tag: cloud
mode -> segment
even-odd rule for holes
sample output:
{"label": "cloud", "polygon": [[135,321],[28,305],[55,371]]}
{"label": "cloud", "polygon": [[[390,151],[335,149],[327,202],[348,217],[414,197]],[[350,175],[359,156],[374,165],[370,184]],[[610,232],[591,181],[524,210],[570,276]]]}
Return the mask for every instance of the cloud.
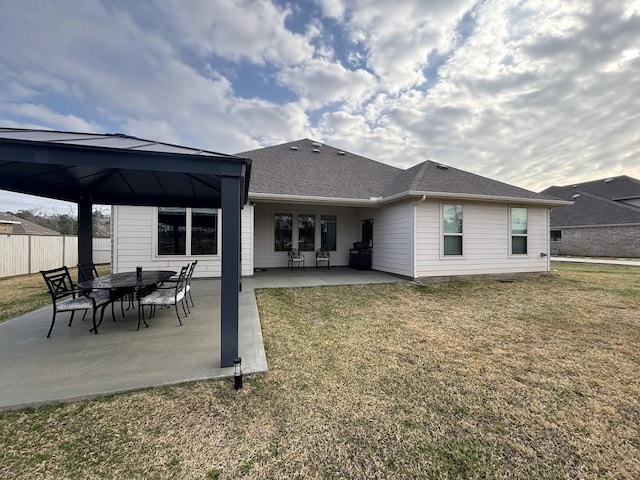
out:
{"label": "cloud", "polygon": [[28,118],[36,122],[40,122],[44,125],[49,125],[54,124],[59,126],[58,128],[63,130],[78,131],[96,131],[99,127],[95,124],[71,114],[60,114],[55,112],[43,105],[24,103],[19,104],[0,104],[0,112],[4,112],[5,114],[17,117]]}
{"label": "cloud", "polygon": [[268,1],[252,0],[243,1],[219,0],[213,2],[209,0],[192,0],[188,2],[181,0],[166,0],[157,3],[161,10],[170,20],[179,38],[188,45],[194,47],[202,56],[215,55],[232,60],[247,60],[259,64],[272,63],[280,65],[289,65],[299,63],[313,56],[313,48],[304,36],[294,33],[286,28],[285,23],[291,12],[288,8],[281,8]]}
{"label": "cloud", "polygon": [[341,0],[319,0],[319,4],[321,8],[323,14],[327,17],[334,18],[338,20],[342,20],[346,8],[345,3]]}
{"label": "cloud", "polygon": [[428,158],[537,191],[548,186],[622,174],[640,177],[640,43],[640,7],[633,1],[456,0],[397,2],[378,0],[320,0],[294,3],[278,0],[111,2],[34,1],[9,3],[0,17],[0,83],[0,118],[5,125],[124,133],[230,153],[309,136],[374,159],[407,168]]}
{"label": "cloud", "polygon": [[278,76],[280,82],[299,94],[303,103],[312,109],[334,102],[345,101],[351,104],[358,104],[369,95],[375,91],[376,83],[375,78],[369,73],[363,70],[348,70],[340,64],[322,59],[314,59],[300,66],[293,67],[282,70]]}

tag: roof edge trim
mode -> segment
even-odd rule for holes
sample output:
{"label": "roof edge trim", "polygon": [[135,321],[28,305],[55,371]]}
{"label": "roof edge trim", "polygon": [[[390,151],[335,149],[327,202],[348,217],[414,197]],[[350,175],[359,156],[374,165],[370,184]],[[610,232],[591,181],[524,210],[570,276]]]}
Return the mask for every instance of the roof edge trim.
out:
{"label": "roof edge trim", "polygon": [[372,199],[352,198],[343,198],[312,196],[290,195],[249,192],[249,201],[267,201],[285,203],[315,203],[360,206],[373,206],[387,203],[406,198],[427,196],[427,198],[454,198],[459,199],[491,202],[508,203],[531,204],[549,206],[566,206],[573,205],[575,202],[569,201],[548,199],[538,199],[515,197],[494,196],[474,194],[462,194],[446,192],[409,191],[386,197],[377,197]]}

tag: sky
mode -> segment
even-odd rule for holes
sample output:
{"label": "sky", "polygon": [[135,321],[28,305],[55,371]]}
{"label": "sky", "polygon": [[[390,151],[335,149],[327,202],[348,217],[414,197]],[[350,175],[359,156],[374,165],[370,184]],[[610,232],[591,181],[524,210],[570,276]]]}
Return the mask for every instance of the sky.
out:
{"label": "sky", "polygon": [[[118,133],[232,154],[307,137],[403,169],[429,159],[538,192],[551,185],[564,185],[625,174],[640,179],[640,0],[296,0],[104,0],[0,0],[0,126],[105,133]],[[25,208],[69,212],[70,204],[0,191],[0,211]]]}

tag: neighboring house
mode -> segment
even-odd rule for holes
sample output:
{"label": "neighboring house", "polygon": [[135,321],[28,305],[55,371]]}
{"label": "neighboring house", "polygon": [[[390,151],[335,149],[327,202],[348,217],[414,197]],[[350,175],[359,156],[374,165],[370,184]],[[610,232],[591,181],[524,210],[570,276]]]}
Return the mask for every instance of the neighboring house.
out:
{"label": "neighboring house", "polygon": [[[309,140],[305,139],[237,154],[253,160],[248,205],[242,210],[242,275],[252,275],[256,268],[281,268],[287,266],[287,254],[292,247],[300,249],[305,256],[306,267],[315,266],[315,249],[326,248],[331,251],[331,266],[348,266],[353,242],[363,242],[371,248],[371,268],[412,278],[543,273],[549,271],[549,209],[570,203],[426,160],[407,171]],[[114,207],[112,220],[114,245],[113,271],[132,270],[139,264],[146,268],[175,268],[195,258],[199,260],[196,274],[200,276],[219,276],[221,271],[220,240],[220,211],[211,209],[189,209],[177,205],[156,207]]]}
{"label": "neighboring house", "polygon": [[60,235],[60,233],[56,231],[19,217],[9,213],[0,213],[0,233],[4,234],[23,235]]}
{"label": "neighboring house", "polygon": [[573,205],[553,209],[551,213],[551,245],[553,254],[587,256],[640,257],[640,180],[625,175],[565,186],[552,186],[540,193],[562,199],[574,201]]}

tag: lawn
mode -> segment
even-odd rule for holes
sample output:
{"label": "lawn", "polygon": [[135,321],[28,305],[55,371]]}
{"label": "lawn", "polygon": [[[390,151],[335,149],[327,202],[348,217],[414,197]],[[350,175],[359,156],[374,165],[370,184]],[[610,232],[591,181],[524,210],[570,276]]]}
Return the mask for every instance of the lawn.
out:
{"label": "lawn", "polygon": [[209,478],[320,478],[324,479],[421,478],[640,478],[640,268],[555,263],[553,276],[510,282],[486,281],[429,285],[399,284],[259,290],[257,296],[270,372],[245,378],[245,389],[235,393],[231,381],[203,382],[137,392],[100,399],[0,413],[0,478]]}

